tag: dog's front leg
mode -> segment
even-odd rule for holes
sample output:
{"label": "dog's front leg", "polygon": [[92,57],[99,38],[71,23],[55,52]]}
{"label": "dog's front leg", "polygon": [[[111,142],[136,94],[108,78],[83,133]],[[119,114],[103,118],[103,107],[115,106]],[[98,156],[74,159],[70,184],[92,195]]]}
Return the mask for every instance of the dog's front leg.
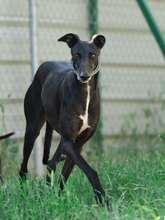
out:
{"label": "dog's front leg", "polygon": [[102,187],[98,176],[97,172],[89,166],[89,165],[80,154],[76,148],[73,142],[74,141],[67,141],[63,144],[62,148],[65,153],[80,169],[85,173],[88,178],[90,182],[93,187],[94,192],[96,197],[96,202],[100,204],[101,205],[103,205],[102,196],[105,198],[105,192]]}

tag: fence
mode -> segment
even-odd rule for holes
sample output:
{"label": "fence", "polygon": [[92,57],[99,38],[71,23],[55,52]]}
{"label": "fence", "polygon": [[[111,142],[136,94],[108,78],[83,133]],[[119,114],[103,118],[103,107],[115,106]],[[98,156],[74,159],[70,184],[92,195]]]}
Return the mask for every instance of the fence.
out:
{"label": "fence", "polygon": [[[134,0],[99,0],[97,3],[97,18],[98,32],[106,36],[106,44],[102,51],[101,57],[102,65],[100,76],[102,103],[102,116],[103,134],[106,140],[107,147],[110,138],[121,133],[128,125],[132,128],[128,131],[128,135],[135,127],[137,134],[142,135],[146,130],[146,125],[149,134],[160,133],[164,128],[165,120],[163,102],[164,98],[165,68],[165,60],[156,42],[136,1]],[[32,57],[30,35],[30,13],[28,0],[0,0],[0,5],[1,9],[0,16],[0,36],[1,40],[0,49],[0,98],[1,110],[5,110],[0,112],[1,121],[0,124],[0,134],[15,130],[15,137],[22,143],[25,126],[25,122],[23,110],[23,100],[27,89],[32,79],[31,59]],[[91,23],[89,11],[89,1],[85,0],[35,0],[33,7],[35,10],[36,22],[33,31],[36,48],[34,52],[36,61],[34,68],[43,62],[49,60],[70,60],[70,52],[65,44],[57,42],[57,39],[67,33],[71,32],[76,33],[84,40],[89,40],[91,33],[89,26]],[[162,33],[165,37],[165,2],[161,0],[148,0],[148,4],[155,19]],[[150,115],[155,112],[156,116],[152,125],[148,122]]]}

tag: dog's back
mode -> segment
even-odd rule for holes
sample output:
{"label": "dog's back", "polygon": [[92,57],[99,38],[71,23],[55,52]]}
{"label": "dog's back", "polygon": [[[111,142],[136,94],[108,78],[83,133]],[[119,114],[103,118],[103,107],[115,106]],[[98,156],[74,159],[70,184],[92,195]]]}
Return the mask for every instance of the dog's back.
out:
{"label": "dog's back", "polygon": [[[43,87],[45,82],[49,76],[50,75],[51,75],[58,78],[59,82],[69,73],[67,72],[71,72],[71,67],[70,63],[62,61],[47,61],[43,63],[42,63],[38,69],[36,74],[35,77],[39,77],[38,78],[40,82],[42,87]],[[34,79],[35,81],[35,78]]]}

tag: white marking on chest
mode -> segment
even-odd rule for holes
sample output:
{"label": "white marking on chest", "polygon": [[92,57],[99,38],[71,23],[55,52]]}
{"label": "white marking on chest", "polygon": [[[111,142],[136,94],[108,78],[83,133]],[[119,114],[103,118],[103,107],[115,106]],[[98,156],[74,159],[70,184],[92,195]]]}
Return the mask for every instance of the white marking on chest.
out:
{"label": "white marking on chest", "polygon": [[78,116],[80,117],[81,120],[82,118],[83,124],[78,133],[79,134],[80,134],[86,129],[91,127],[88,125],[88,113],[90,98],[90,87],[88,83],[87,86],[87,92],[86,105],[85,114],[83,115]]}

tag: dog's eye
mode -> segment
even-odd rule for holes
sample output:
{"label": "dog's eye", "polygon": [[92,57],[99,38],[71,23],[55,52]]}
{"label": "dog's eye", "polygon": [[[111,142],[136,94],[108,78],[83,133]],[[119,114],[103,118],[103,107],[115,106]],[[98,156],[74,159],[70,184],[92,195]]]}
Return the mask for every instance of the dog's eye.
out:
{"label": "dog's eye", "polygon": [[76,58],[80,56],[77,54],[74,55]]}
{"label": "dog's eye", "polygon": [[97,56],[95,54],[91,54],[91,58],[95,58]]}

